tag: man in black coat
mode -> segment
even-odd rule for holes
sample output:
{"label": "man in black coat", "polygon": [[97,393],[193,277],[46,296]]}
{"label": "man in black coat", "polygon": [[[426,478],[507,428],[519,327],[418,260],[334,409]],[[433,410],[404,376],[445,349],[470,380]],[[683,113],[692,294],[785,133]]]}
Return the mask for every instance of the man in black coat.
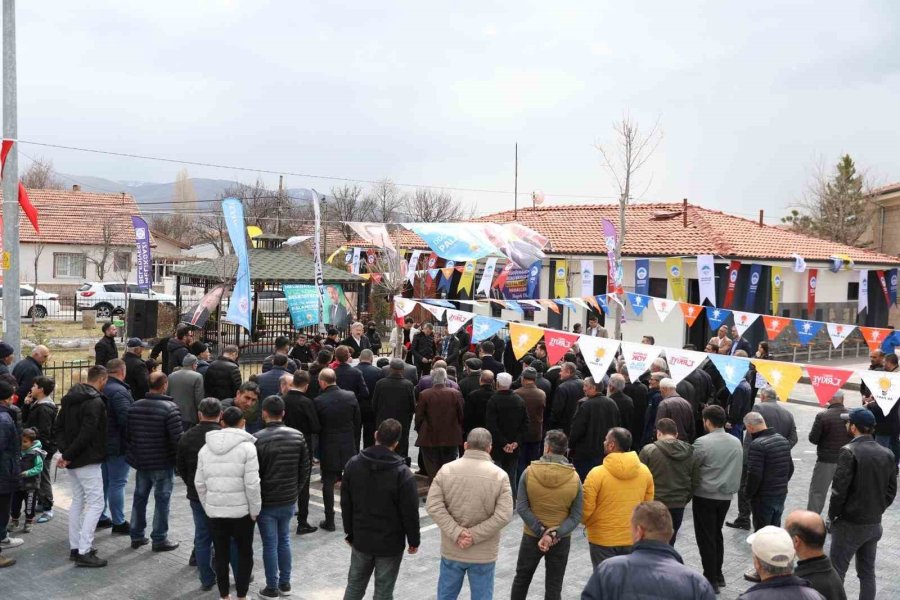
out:
{"label": "man in black coat", "polygon": [[[181,414],[174,400],[166,394],[169,378],[163,373],[155,372],[150,375],[150,391],[144,399],[135,402],[128,411],[127,430],[127,460],[136,472],[131,519],[131,548],[136,549],[151,542],[153,551],[158,552],[175,550],[180,544],[167,539],[169,507],[174,481],[174,469],[178,443],[183,431]],[[151,539],[145,538],[147,504],[152,489],[154,493],[155,506]]]}
{"label": "man in black coat", "polygon": [[339,344],[349,347],[353,358],[359,358],[361,351],[367,349],[371,349],[371,345],[369,339],[365,334],[363,324],[359,322],[354,322],[350,328],[350,334]]}
{"label": "man in black coat", "polygon": [[[572,456],[572,463],[583,482],[590,470],[604,461],[604,443],[609,430],[620,426],[621,422],[617,406],[613,400],[603,395],[599,386],[591,376],[579,382],[582,386],[582,396],[587,398],[579,403],[571,422],[571,434],[569,438],[570,455]],[[558,392],[564,389],[562,384]]]}
{"label": "man in black coat", "polygon": [[311,349],[308,343],[308,339],[306,333],[299,333],[294,344],[289,353],[289,357],[297,363],[299,368],[300,364],[308,365],[314,361],[314,357]]}
{"label": "man in black coat", "polygon": [[373,570],[375,574],[375,598],[392,598],[393,589],[407,542],[409,554],[415,554],[420,544],[419,516],[418,512],[419,498],[415,478],[401,457],[394,453],[404,429],[396,419],[387,419],[380,424],[375,435],[376,444],[365,449],[349,461],[344,472],[341,491],[342,520],[346,539],[352,550],[345,597],[361,599],[364,595]]}
{"label": "man in black coat", "polygon": [[58,468],[67,468],[73,483],[73,497],[69,515],[70,523],[81,523],[80,530],[70,528],[69,537],[70,558],[80,567],[105,567],[108,561],[98,558],[93,548],[94,533],[103,509],[103,479],[101,466],[106,457],[107,416],[105,402],[101,392],[107,382],[107,370],[101,366],[94,366],[88,369],[87,383],[75,384],[62,399],[60,411],[54,425],[54,438],[62,456],[57,462]]}
{"label": "man in black coat", "polygon": [[94,349],[95,353],[95,365],[106,366],[109,361],[118,358],[118,350],[116,344],[115,338],[118,333],[117,327],[110,321],[103,324],[101,330],[103,335],[95,345]]}
{"label": "man in black coat", "polygon": [[[362,408],[363,404],[367,404],[370,397],[370,392],[361,371],[350,364],[351,352],[350,348],[342,345],[335,349],[335,358],[339,364],[334,370],[338,387],[342,389],[353,393],[356,398],[362,413]],[[356,448],[359,449],[361,437],[361,424],[355,432]]]}
{"label": "man in black coat", "polygon": [[632,399],[634,412],[632,422],[622,424],[632,432],[633,449],[638,452],[642,446],[642,441],[646,419],[647,408],[650,392],[647,385],[639,381],[635,382],[630,382],[627,372],[627,366],[623,363],[619,368],[619,374],[626,378],[626,383],[623,393]]}
{"label": "man in black coat", "polygon": [[259,386],[260,398],[266,398],[280,393],[281,379],[283,375],[290,375],[293,373],[288,367],[288,356],[281,354],[276,354],[273,359],[272,364],[269,370],[257,376],[256,382]]}
{"label": "man in black coat", "polygon": [[482,363],[481,359],[475,358],[470,358],[465,361],[464,372],[464,376],[459,379],[458,383],[460,391],[465,400],[470,393],[480,387],[480,377],[482,369]]}
{"label": "man in black coat", "polygon": [[45,345],[38,345],[33,348],[31,355],[19,361],[12,370],[12,375],[17,379],[16,395],[21,399],[25,398],[32,388],[34,378],[43,375],[43,366],[50,357],[50,351]]}
{"label": "man in black coat", "polygon": [[[11,384],[5,381],[0,381],[0,539],[4,540],[0,548],[1,553],[3,548],[11,548],[24,544],[22,538],[11,538],[7,532],[10,514],[10,506],[19,487],[21,470],[21,436],[16,425],[16,418],[10,407],[14,390]],[[10,567],[16,563],[15,559],[5,558],[0,554],[0,568]]]}
{"label": "man in black coat", "polygon": [[224,347],[223,354],[211,363],[204,377],[204,385],[206,397],[212,397],[222,400],[235,397],[242,383],[242,376],[238,362],[239,350],[237,346],[229,345]]}
{"label": "man in black coat", "polygon": [[463,439],[467,439],[469,432],[476,428],[487,428],[486,415],[488,402],[494,394],[495,375],[490,370],[482,370],[480,376],[480,384],[478,388],[470,392],[468,396],[464,399],[464,404]]}
{"label": "man in black coat", "polygon": [[[565,362],[560,369],[560,383],[555,392],[552,403],[550,429],[560,429],[570,437],[570,445],[572,444],[570,432],[570,426],[578,401],[584,397],[583,384],[582,380],[577,377],[577,368],[573,362]],[[597,442],[602,444],[602,436]]]}
{"label": "man in black coat", "polygon": [[444,360],[449,365],[455,367],[459,365],[460,353],[460,346],[458,338],[454,335],[447,333],[441,337],[437,344],[437,356]]}
{"label": "man in black coat", "polygon": [[618,410],[620,423],[627,428],[634,422],[634,413],[635,413],[633,401],[629,396],[624,393],[626,381],[623,375],[617,373],[610,376],[607,388],[607,396],[614,401]]}
{"label": "man in black coat", "polygon": [[425,323],[420,332],[412,339],[410,347],[410,353],[413,357],[413,362],[421,375],[427,375],[430,371],[436,355],[436,345],[433,330],[433,326],[429,323]]}
{"label": "man in black coat", "polygon": [[358,441],[355,435],[361,428],[361,415],[356,395],[352,392],[340,388],[336,383],[335,371],[329,368],[323,368],[318,375],[320,392],[314,400],[321,427],[320,442],[320,460],[325,518],[319,526],[327,531],[335,531],[334,518],[334,487],[348,461],[357,453]]}
{"label": "man in black coat", "polygon": [[163,371],[166,375],[170,374],[182,366],[184,357],[189,354],[189,350],[188,346],[193,342],[193,334],[191,326],[182,324],[177,328],[175,337],[169,339],[166,347],[168,362],[163,365]]}
{"label": "man in black coat", "polygon": [[739,351],[743,351],[746,352],[746,356],[752,356],[754,352],[750,342],[743,337],[736,326],[732,326],[732,334],[733,338],[731,348],[730,346],[729,354],[733,356]]}
{"label": "man in black coat", "polygon": [[[321,427],[313,400],[306,395],[310,382],[309,372],[298,370],[292,375],[286,375],[282,377],[281,395],[285,403],[285,413],[283,421],[286,426],[297,430],[302,433],[307,444],[309,456],[313,457],[313,436],[318,436],[321,431]],[[315,532],[318,528],[309,524],[308,520],[309,508],[309,477],[302,486],[298,493],[297,527],[296,534],[303,535]]]}
{"label": "man in black coat", "polygon": [[150,347],[139,338],[129,338],[126,343],[126,350],[123,354],[123,358],[126,367],[125,382],[131,389],[132,397],[136,400],[142,399],[149,391],[149,372],[147,365],[142,356],[144,349]]}
{"label": "man in black coat", "polygon": [[752,439],[748,450],[746,495],[750,500],[752,511],[753,526],[756,531],[768,525],[780,526],[788,485],[794,471],[790,442],[766,424],[765,420],[760,413],[750,412],[743,418],[747,430]]}
{"label": "man in black coat", "polygon": [[508,373],[501,373],[496,378],[496,391],[487,403],[486,412],[486,425],[492,436],[492,457],[495,463],[508,474],[513,492],[513,502],[515,502],[518,485],[516,479],[520,446],[523,439],[528,432],[529,421],[526,407],[522,398],[511,390],[512,376]]}
{"label": "man in black coat", "polygon": [[362,447],[368,447],[374,444],[374,434],[376,426],[372,400],[372,395],[378,381],[385,377],[384,371],[373,365],[374,356],[371,349],[365,348],[360,353],[357,368],[362,374],[368,392],[366,396],[358,398],[362,421]]}
{"label": "man in black coat", "polygon": [[[413,386],[417,385],[419,379],[418,372],[415,366],[406,362],[404,367],[403,376],[405,379],[411,382]],[[388,375],[390,370],[390,366],[388,365],[382,367],[382,371],[384,372],[386,377]]]}
{"label": "man in black coat", "polygon": [[190,503],[195,530],[194,535],[194,551],[201,584],[204,590],[210,590],[216,583],[216,576],[212,562],[212,535],[209,520],[201,504],[194,484],[199,452],[205,444],[206,433],[219,430],[222,410],[221,403],[216,398],[206,398],[199,404],[198,415],[199,422],[183,434],[178,442],[176,458],[176,471],[185,484],[187,497]]}
{"label": "man in black coat", "polygon": [[107,457],[102,467],[104,483],[104,499],[109,512],[105,510],[98,524],[98,528],[111,527],[114,534],[126,535],[130,534],[130,525],[124,516],[125,490],[130,469],[126,458],[127,442],[126,438],[128,413],[134,402],[130,388],[125,382],[126,366],[122,359],[113,359],[107,363],[108,380],[103,390],[107,408]]}
{"label": "man in black coat", "polygon": [[40,478],[39,498],[45,514],[39,517],[38,522],[45,522],[53,517],[52,509],[54,501],[50,474],[51,460],[57,449],[53,436],[53,428],[58,412],[58,407],[52,398],[55,388],[55,382],[53,378],[46,376],[41,376],[34,379],[31,393],[23,401],[23,420],[25,428],[31,428],[36,430],[43,449],[47,454]]}
{"label": "man in black coat", "polygon": [[827,535],[825,523],[820,514],[811,511],[795,510],[788,515],[784,528],[791,537],[797,556],[797,563],[793,575],[809,581],[811,587],[828,600],[847,600],[842,580],[836,571],[830,559],[823,551]]}
{"label": "man in black coat", "polygon": [[266,586],[260,592],[260,597],[278,597],[280,593],[290,591],[291,554],[289,528],[300,489],[308,482],[310,476],[311,458],[305,438],[301,432],[284,424],[285,402],[280,396],[274,395],[264,398],[262,405],[262,416],[266,426],[255,434],[259,466],[262,508],[257,518],[257,523],[263,544],[263,557],[266,575]]}
{"label": "man in black coat", "polygon": [[506,371],[504,365],[494,358],[495,347],[493,342],[489,340],[481,343],[479,351],[482,364],[482,370],[489,370],[495,375]]}
{"label": "man in black coat", "polygon": [[372,396],[372,406],[376,428],[387,419],[393,419],[400,423],[402,431],[395,450],[403,458],[408,466],[411,461],[409,455],[409,436],[413,417],[415,410],[415,392],[413,384],[403,376],[404,370],[407,365],[401,358],[393,358],[390,363],[388,376],[381,379],[376,383]]}
{"label": "man in black coat", "polygon": [[284,355],[287,359],[284,366],[288,373],[292,374],[297,370],[298,366],[296,362],[289,356],[291,349],[290,339],[285,336],[278,336],[275,340],[275,344],[274,353],[264,358],[261,373],[266,373],[272,369],[274,364],[274,360],[277,355]]}

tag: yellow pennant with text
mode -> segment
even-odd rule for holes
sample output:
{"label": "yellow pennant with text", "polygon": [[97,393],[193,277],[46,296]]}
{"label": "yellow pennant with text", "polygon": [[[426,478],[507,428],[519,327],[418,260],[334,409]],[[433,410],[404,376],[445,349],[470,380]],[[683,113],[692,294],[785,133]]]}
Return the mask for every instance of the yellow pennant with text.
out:
{"label": "yellow pennant with text", "polygon": [[563,298],[568,297],[567,280],[568,278],[567,265],[566,261],[561,261],[556,263],[554,293],[554,298]]}
{"label": "yellow pennant with text", "polygon": [[543,337],[544,333],[544,329],[515,323],[509,323],[509,329],[510,339],[516,360],[522,359]]}
{"label": "yellow pennant with text", "polygon": [[772,304],[772,314],[777,316],[780,302],[782,294],[783,284],[782,268],[773,266],[771,269]]}
{"label": "yellow pennant with text", "polygon": [[680,257],[666,258],[666,269],[672,298],[678,301],[682,302],[686,301],[684,275],[682,261]]}
{"label": "yellow pennant with text", "polygon": [[784,401],[788,400],[789,395],[799,380],[802,376],[802,367],[796,364],[767,360],[753,359],[752,362],[761,376],[774,388],[779,400]]}
{"label": "yellow pennant with text", "polygon": [[467,261],[464,266],[457,289],[458,294],[468,294],[471,290],[477,265],[477,261]]}

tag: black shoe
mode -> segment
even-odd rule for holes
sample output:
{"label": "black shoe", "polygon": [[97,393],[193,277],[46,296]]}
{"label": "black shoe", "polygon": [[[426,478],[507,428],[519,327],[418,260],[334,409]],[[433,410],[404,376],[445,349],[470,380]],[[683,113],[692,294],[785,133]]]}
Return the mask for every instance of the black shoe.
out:
{"label": "black shoe", "polygon": [[97,524],[96,529],[105,529],[112,528],[113,524],[111,520],[109,519],[100,519]]}
{"label": "black shoe", "polygon": [[126,535],[130,534],[130,524],[127,520],[122,523],[117,525],[112,525],[111,529],[111,533],[117,535]]}
{"label": "black shoe", "polygon": [[716,579],[715,583],[721,588],[723,588],[727,586],[726,581],[723,574],[719,574],[716,578]]}
{"label": "black shoe", "polygon": [[290,583],[283,583],[278,586],[279,591],[282,596],[290,596],[292,592]]}
{"label": "black shoe", "polygon": [[195,550],[192,550],[189,560],[189,566],[194,567],[198,566],[197,565],[196,556]]}
{"label": "black shoe", "polygon": [[145,537],[140,539],[132,539],[131,544],[131,549],[137,549],[150,543],[150,539]]}
{"label": "black shoe", "polygon": [[78,554],[75,559],[75,564],[80,567],[97,568],[107,566],[108,560],[97,557],[95,549],[85,555]]}
{"label": "black shoe", "polygon": [[[74,562],[79,554],[79,551],[76,549],[71,549],[70,552],[69,560]],[[91,552],[95,552],[98,550],[95,548],[91,548]]]}
{"label": "black shoe", "polygon": [[335,525],[333,520],[326,519],[319,522],[319,526],[322,530],[332,532],[336,531]]}
{"label": "black shoe", "polygon": [[175,542],[168,540],[166,540],[161,543],[157,544],[153,544],[152,549],[153,552],[162,552],[173,551],[179,547],[179,542]]}
{"label": "black shoe", "polygon": [[210,591],[216,587],[215,583],[207,585],[201,585],[201,590],[205,592],[206,592]]}
{"label": "black shoe", "polygon": [[710,584],[713,590],[716,595],[720,594],[720,589],[719,585],[715,583],[712,583]]}
{"label": "black shoe", "polygon": [[726,522],[726,526],[737,529],[748,530],[748,532],[751,528],[751,524],[748,522],[737,520],[730,522]]}
{"label": "black shoe", "polygon": [[259,590],[258,594],[260,598],[278,598],[279,594],[278,590],[267,586]]}
{"label": "black shoe", "polygon": [[309,523],[298,523],[296,531],[296,535],[304,535],[312,533],[318,530],[318,528],[310,525]]}

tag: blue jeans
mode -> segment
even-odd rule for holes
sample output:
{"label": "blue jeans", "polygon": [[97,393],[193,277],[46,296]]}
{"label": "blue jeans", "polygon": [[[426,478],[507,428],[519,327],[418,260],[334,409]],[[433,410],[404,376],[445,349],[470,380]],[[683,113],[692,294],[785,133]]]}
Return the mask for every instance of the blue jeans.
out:
{"label": "blue jeans", "polygon": [[[194,548],[201,585],[210,586],[216,584],[216,574],[212,564],[212,550],[213,546],[209,520],[199,500],[189,500],[195,528],[194,539]],[[237,573],[237,556],[236,543],[232,540],[231,564],[233,572]]]}
{"label": "blue jeans", "polygon": [[470,592],[472,600],[493,600],[495,563],[478,564],[453,561],[442,557],[440,565],[437,600],[457,600],[465,577],[468,572]]}
{"label": "blue jeans", "polygon": [[743,422],[738,424],[732,424],[731,429],[727,432],[734,436],[743,443],[744,431],[744,427],[745,429]]}
{"label": "blue jeans", "polygon": [[174,480],[174,468],[158,470],[136,470],[136,480],[133,501],[130,534],[132,540],[143,540],[147,524],[146,515],[147,506],[151,490],[153,490],[155,503],[151,539],[153,545],[162,544],[167,538],[169,510]]}
{"label": "blue jeans", "polygon": [[124,507],[125,499],[125,488],[127,484],[130,468],[124,455],[117,456],[109,456],[105,462],[101,464],[105,505],[101,520],[110,519],[114,525],[122,525],[125,521]]}
{"label": "blue jeans", "polygon": [[280,584],[291,583],[291,546],[290,542],[291,528],[291,522],[295,512],[295,503],[262,508],[258,516],[257,521],[263,545],[263,558],[266,581],[266,586],[275,589]]}
{"label": "blue jeans", "polygon": [[786,496],[781,494],[780,496],[759,496],[751,499],[751,507],[754,531],[770,525],[777,527],[781,527],[781,518],[783,513]]}

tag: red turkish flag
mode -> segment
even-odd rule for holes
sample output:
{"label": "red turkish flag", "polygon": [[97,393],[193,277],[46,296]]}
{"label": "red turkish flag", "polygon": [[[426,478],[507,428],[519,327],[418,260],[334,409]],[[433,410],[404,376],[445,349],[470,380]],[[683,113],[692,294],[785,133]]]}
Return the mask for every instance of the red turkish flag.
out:
{"label": "red turkish flag", "polygon": [[886,328],[879,328],[858,326],[871,352],[872,351],[880,349],[883,342],[888,335],[894,331]]}
{"label": "red turkish flag", "polygon": [[836,391],[840,389],[854,373],[853,371],[828,367],[808,366],[806,368],[810,378],[810,382],[821,406],[825,406],[834,395]]}
{"label": "red turkish flag", "polygon": [[563,357],[566,352],[569,352],[580,336],[576,334],[571,334],[547,329],[544,333],[544,340],[547,352],[547,367],[554,365]]}
{"label": "red turkish flag", "polygon": [[703,313],[703,307],[698,305],[681,302],[680,305],[683,315],[685,321],[689,327],[692,327],[698,316]]}
{"label": "red turkish flag", "polygon": [[26,189],[20,180],[18,187],[18,200],[21,207],[28,218],[36,233],[40,233],[38,222],[38,211],[31,203]]}
{"label": "red turkish flag", "polygon": [[5,166],[5,162],[8,154],[14,144],[14,140],[8,139],[2,139],[2,151],[0,151],[0,176],[2,176],[3,169]]}
{"label": "red turkish flag", "polygon": [[808,295],[807,299],[808,319],[815,319],[816,290],[818,281],[817,280],[817,269],[808,269]]}
{"label": "red turkish flag", "polygon": [[773,340],[776,339],[786,326],[790,323],[791,319],[787,318],[767,315],[762,315],[767,335],[769,340]]}

